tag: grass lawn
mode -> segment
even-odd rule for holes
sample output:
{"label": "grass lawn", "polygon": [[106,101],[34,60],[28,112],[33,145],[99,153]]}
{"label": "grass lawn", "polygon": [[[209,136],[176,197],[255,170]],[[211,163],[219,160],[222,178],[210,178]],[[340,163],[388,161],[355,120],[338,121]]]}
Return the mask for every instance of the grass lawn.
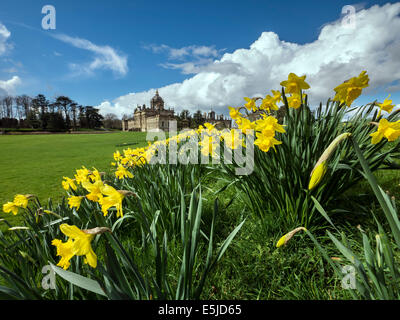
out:
{"label": "grass lawn", "polygon": [[[73,177],[75,170],[84,165],[89,169],[95,167],[100,171],[110,171],[113,152],[129,147],[134,148],[146,145],[146,133],[138,132],[115,132],[100,134],[65,134],[31,135],[8,135],[0,136],[0,206],[8,201],[12,201],[15,194],[36,194],[40,200],[46,202],[50,196],[56,203],[65,193],[61,185],[63,176]],[[9,214],[1,212],[0,218],[5,217],[10,218]],[[7,219],[11,222],[16,219]],[[125,143],[125,146],[117,146]]]}

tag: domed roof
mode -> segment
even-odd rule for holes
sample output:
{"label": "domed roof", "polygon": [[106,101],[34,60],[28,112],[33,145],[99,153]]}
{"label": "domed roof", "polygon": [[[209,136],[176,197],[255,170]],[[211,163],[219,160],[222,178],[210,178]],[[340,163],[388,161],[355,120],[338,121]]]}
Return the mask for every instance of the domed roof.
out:
{"label": "domed roof", "polygon": [[152,99],[151,101],[154,103],[159,102],[164,102],[163,100],[159,95],[158,90],[156,90],[156,94],[155,95]]}

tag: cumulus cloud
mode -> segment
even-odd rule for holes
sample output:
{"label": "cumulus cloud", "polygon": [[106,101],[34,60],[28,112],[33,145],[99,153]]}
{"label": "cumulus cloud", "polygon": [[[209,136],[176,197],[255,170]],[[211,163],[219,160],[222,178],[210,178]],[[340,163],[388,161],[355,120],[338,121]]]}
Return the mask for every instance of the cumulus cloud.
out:
{"label": "cumulus cloud", "polygon": [[101,69],[107,69],[113,71],[116,75],[123,76],[127,74],[128,70],[127,60],[127,56],[121,53],[118,53],[116,50],[109,46],[100,46],[95,44],[88,40],[76,37],[72,37],[64,34],[57,34],[52,36],[56,38],[77,48],[87,50],[94,53],[94,58],[91,62],[84,64],[79,64],[71,63],[70,65],[71,69],[78,74],[85,74],[92,75],[96,70]]}
{"label": "cumulus cloud", "polygon": [[0,95],[11,95],[15,94],[16,90],[16,87],[21,84],[21,79],[17,76],[13,76],[11,79],[7,80],[0,80]]}
{"label": "cumulus cloud", "polygon": [[[333,96],[333,88],[345,80],[357,75],[363,70],[367,70],[370,77],[370,86],[365,93],[391,88],[399,90],[400,72],[400,3],[382,5],[375,5],[357,12],[355,17],[356,25],[354,29],[342,24],[341,19],[325,24],[321,29],[318,38],[311,43],[301,44],[283,41],[276,33],[266,31],[246,49],[238,49],[231,53],[226,53],[219,59],[215,59],[195,70],[197,74],[179,83],[175,83],[158,89],[168,106],[173,106],[177,109],[185,108],[193,112],[199,108],[205,110],[212,108],[216,111],[226,113],[226,105],[238,106],[243,104],[243,98],[268,94],[270,89],[280,89],[279,83],[291,72],[301,75],[307,75],[307,81],[311,86],[309,93],[312,103],[325,102],[327,98]],[[111,102],[107,100],[100,105],[100,109],[106,108],[117,114],[131,113],[136,104],[148,104],[156,89],[151,89],[145,92],[131,93],[117,98]],[[197,67],[193,65],[186,65],[187,69]],[[181,56],[185,55],[182,50]]]}

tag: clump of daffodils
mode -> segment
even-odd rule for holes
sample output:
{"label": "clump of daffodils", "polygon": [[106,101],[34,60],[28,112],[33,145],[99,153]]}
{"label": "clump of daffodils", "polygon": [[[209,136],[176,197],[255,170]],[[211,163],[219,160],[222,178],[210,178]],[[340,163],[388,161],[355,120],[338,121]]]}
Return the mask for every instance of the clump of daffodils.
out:
{"label": "clump of daffodils", "polygon": [[[277,139],[277,133],[286,133],[285,129],[271,113],[279,109],[278,104],[284,102],[280,92],[276,90],[271,90],[272,94],[268,94],[263,98],[259,97],[255,98],[244,97],[246,102],[243,107],[235,108],[229,107],[231,118],[237,123],[238,127],[243,133],[250,134],[255,131],[256,135],[256,139],[254,143],[262,152],[267,152],[272,148],[276,151],[275,146],[283,143]],[[293,73],[290,73],[287,80],[281,82],[282,87],[284,87],[289,108],[299,109],[305,98],[303,91],[310,88],[309,84],[305,81],[306,75],[300,77]],[[248,112],[255,112],[259,113],[258,119],[251,121],[251,117]],[[239,111],[244,108],[246,116]],[[256,102],[261,101],[258,106]]]}
{"label": "clump of daffodils", "polygon": [[[98,203],[101,207],[101,210],[105,217],[108,213],[109,209],[114,208],[117,210],[117,217],[123,217],[123,209],[122,202],[126,196],[134,195],[133,192],[125,190],[118,190],[107,184],[102,181],[102,173],[95,169],[91,171],[84,168],[76,170],[75,179],[71,179],[65,176],[62,182],[63,187],[67,190],[71,189],[75,191],[78,190],[77,185],[82,187],[82,190],[88,194],[84,195],[70,195],[68,198],[68,204],[71,209],[79,210],[82,202],[85,198],[90,201]],[[131,173],[124,168],[122,176],[133,177]]]}

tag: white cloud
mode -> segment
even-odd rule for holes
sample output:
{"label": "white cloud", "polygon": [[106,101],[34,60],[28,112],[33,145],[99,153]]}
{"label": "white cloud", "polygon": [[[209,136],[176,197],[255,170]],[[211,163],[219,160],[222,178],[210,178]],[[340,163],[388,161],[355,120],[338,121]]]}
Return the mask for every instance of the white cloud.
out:
{"label": "white cloud", "polygon": [[82,64],[84,65],[71,63],[70,66],[77,74],[93,74],[95,70],[102,69],[107,69],[112,71],[116,74],[122,76],[126,75],[128,71],[127,56],[121,53],[117,53],[116,50],[109,46],[100,46],[93,43],[88,40],[75,37],[71,37],[67,35],[63,34],[57,34],[53,36],[57,39],[72,45],[74,47],[90,51],[94,53],[94,59],[90,63]]}
{"label": "white cloud", "polygon": [[150,50],[155,53],[167,53],[167,60],[178,60],[175,63],[171,62],[161,63],[160,66],[167,69],[175,69],[180,70],[184,74],[196,74],[205,70],[205,68],[213,62],[215,58],[219,56],[224,49],[217,50],[214,46],[201,46],[195,45],[187,46],[180,48],[173,48],[165,44],[159,45],[150,44],[142,47],[145,49]]}
{"label": "white cloud", "polygon": [[21,79],[17,76],[13,76],[11,79],[7,80],[0,80],[0,95],[11,95],[15,94],[16,90],[16,87],[21,84]]}
{"label": "white cloud", "polygon": [[150,44],[152,45],[147,45],[142,47],[149,50],[150,50],[156,53],[166,52],[169,59],[182,59],[188,57],[214,57],[214,58],[218,57],[220,50],[215,49],[215,46],[201,46],[193,45],[180,48],[174,48],[164,44],[158,45]]}
{"label": "white cloud", "polygon": [[7,41],[11,34],[9,30],[0,22],[0,55],[4,54],[6,51],[10,46],[7,42]]}
{"label": "white cloud", "polygon": [[[216,111],[226,113],[226,105],[238,106],[243,104],[245,96],[265,95],[272,89],[281,89],[279,84],[291,72],[301,75],[307,75],[307,81],[311,86],[309,93],[312,103],[324,102],[334,94],[333,88],[345,80],[357,75],[363,70],[367,70],[370,77],[370,87],[365,91],[370,93],[376,90],[389,87],[399,83],[400,76],[400,3],[381,5],[358,11],[356,15],[356,28],[352,29],[342,26],[340,19],[326,24],[321,28],[318,39],[310,43],[302,44],[292,43],[281,40],[275,32],[265,32],[247,49],[239,49],[231,53],[225,53],[221,58],[200,66],[187,64],[180,69],[196,71],[196,74],[180,83],[176,83],[160,88],[159,91],[167,105],[176,107],[176,109],[187,108],[192,112],[199,108],[207,111],[211,106]],[[152,89],[144,92],[132,93],[117,98],[111,102],[105,101],[100,107],[114,110],[117,114],[127,113],[131,114],[136,104],[148,104],[156,89]],[[176,68],[180,66],[166,63],[165,67]],[[174,55],[185,56],[185,50]],[[165,50],[169,49],[164,47],[155,50]]]}

